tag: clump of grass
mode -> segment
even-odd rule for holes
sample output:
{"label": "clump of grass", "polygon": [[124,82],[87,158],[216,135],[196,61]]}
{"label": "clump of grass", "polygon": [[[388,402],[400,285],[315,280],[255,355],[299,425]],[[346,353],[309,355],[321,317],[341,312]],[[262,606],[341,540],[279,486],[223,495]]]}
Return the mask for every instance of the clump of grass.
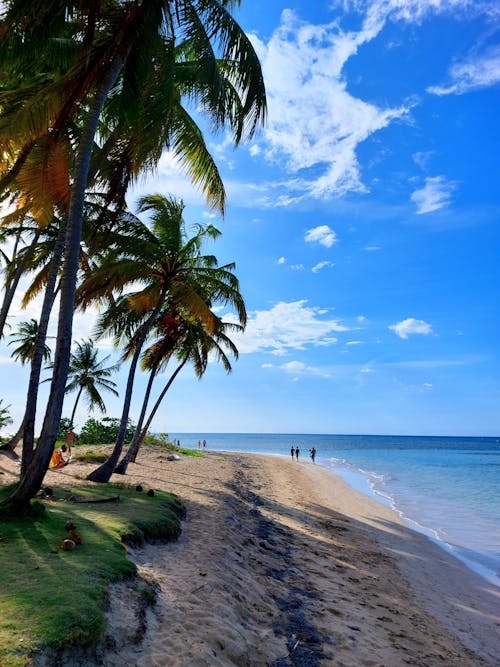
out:
{"label": "clump of grass", "polygon": [[98,452],[90,450],[92,451],[87,451],[79,453],[73,456],[73,460],[88,463],[94,463],[99,464],[104,462],[108,458],[108,454],[102,452]]}
{"label": "clump of grass", "polygon": [[[133,487],[123,484],[103,486],[78,487],[63,490],[55,488],[50,501],[34,501],[25,516],[0,514],[0,570],[2,574],[2,594],[0,598],[0,666],[5,667],[21,667],[30,664],[32,654],[42,647],[60,648],[63,644],[84,647],[96,642],[104,630],[104,607],[109,584],[136,574],[135,565],[127,559],[124,541],[163,540],[178,537],[183,507],[177,496],[160,491],[151,496],[136,492]],[[83,542],[70,551],[61,550],[61,541],[68,536],[65,524],[70,521],[74,524]],[[0,499],[8,494],[8,488],[0,490]],[[117,497],[117,502],[95,502]]]}

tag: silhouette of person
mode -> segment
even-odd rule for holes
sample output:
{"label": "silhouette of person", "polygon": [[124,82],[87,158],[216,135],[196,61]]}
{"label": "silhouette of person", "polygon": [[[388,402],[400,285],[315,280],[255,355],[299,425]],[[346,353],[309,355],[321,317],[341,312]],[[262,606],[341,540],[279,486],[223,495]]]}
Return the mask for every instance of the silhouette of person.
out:
{"label": "silhouette of person", "polygon": [[297,462],[299,458],[299,455],[300,451],[298,445],[295,449],[295,454]]}

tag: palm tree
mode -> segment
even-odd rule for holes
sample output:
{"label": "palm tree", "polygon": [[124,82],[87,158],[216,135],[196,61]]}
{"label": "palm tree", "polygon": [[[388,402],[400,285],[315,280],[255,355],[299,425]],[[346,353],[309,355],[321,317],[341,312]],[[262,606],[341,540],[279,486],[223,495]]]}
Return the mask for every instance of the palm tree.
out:
{"label": "palm tree", "polygon": [[93,340],[85,340],[76,343],[76,349],[71,355],[68,377],[69,382],[66,388],[66,394],[76,390],[78,391],[70,419],[71,429],[74,425],[74,418],[79,401],[84,391],[87,397],[91,413],[96,405],[102,413],[106,413],[106,407],[99,390],[106,390],[117,396],[116,383],[108,379],[119,367],[119,363],[105,368],[109,355],[99,361],[97,357],[99,351],[94,348]]}
{"label": "palm tree", "polygon": [[78,296],[84,308],[93,301],[107,296],[110,283],[119,293],[128,285],[142,284],[135,292],[118,296],[99,320],[98,336],[115,334],[115,345],[128,338],[126,357],[132,357],[124,400],[120,431],[113,452],[107,461],[88,477],[94,481],[108,481],[117,463],[122,450],[132,394],[135,373],[144,342],[166,303],[174,310],[181,308],[192,318],[199,318],[210,332],[215,331],[217,319],[211,310],[212,302],[208,297],[221,303],[232,303],[243,320],[246,315],[237,279],[232,272],[234,264],[219,267],[214,256],[201,254],[202,241],[208,238],[216,238],[220,233],[212,226],[198,227],[195,236],[186,239],[183,217],[184,204],[180,201],[155,194],[141,198],[138,211],[151,213],[151,230],[137,218],[135,225],[129,224],[130,234],[123,237],[111,234],[109,240],[111,247],[107,256],[103,256],[101,265],[93,270],[82,283]]}
{"label": "palm tree", "polygon": [[[19,346],[13,351],[11,355],[15,360],[19,360],[23,365],[33,360],[36,347],[36,342],[39,335],[39,327],[38,322],[32,318],[28,321],[21,322],[18,327],[17,333],[9,335],[11,339],[9,344],[19,344]],[[51,355],[51,348],[45,343],[43,349],[43,361],[50,361]]]}
{"label": "palm tree", "polygon": [[242,324],[222,322],[218,317],[216,331],[210,335],[200,321],[184,322],[175,332],[174,337],[170,328],[162,328],[162,336],[145,351],[142,364],[144,368],[150,370],[149,390],[154,379],[160,370],[166,366],[173,356],[177,359],[178,364],[161,391],[144,425],[143,423],[149,396],[147,392],[139,420],[129,450],[115,470],[115,473],[125,474],[129,463],[135,461],[138,451],[165,396],[175,379],[182,369],[188,362],[192,363],[197,377],[201,378],[206,371],[210,354],[223,363],[226,372],[231,372],[232,368],[228,357],[224,349],[225,347],[237,360],[238,356],[238,350],[228,336],[227,331],[241,331],[245,328]]}
{"label": "palm tree", "polygon": [[[0,124],[0,147],[9,158],[1,183],[4,187],[20,176],[37,145],[45,157],[45,162],[61,172],[65,151],[58,148],[58,140],[79,114],[83,119],[81,131],[78,135],[74,174],[68,214],[54,374],[46,413],[33,464],[9,502],[26,503],[39,488],[49,461],[62,408],[70,355],[72,323],[83,212],[83,202],[89,176],[91,155],[101,116],[114,85],[118,82],[123,92],[141,94],[141,70],[148,61],[154,71],[156,60],[151,58],[150,43],[161,53],[170,53],[172,62],[181,55],[186,63],[184,85],[173,90],[178,96],[189,95],[211,119],[215,127],[230,126],[237,144],[245,132],[249,137],[263,119],[265,111],[265,94],[259,62],[249,41],[230,13],[230,9],[239,3],[225,0],[138,0],[126,3],[97,1],[88,5],[48,2],[37,9],[38,15],[31,21],[25,16],[26,6],[22,0],[10,0],[3,22],[5,49],[15,67],[6,82],[14,82],[13,93],[4,88],[3,120]],[[31,80],[26,76],[27,85],[19,92],[22,64],[40,41],[44,43],[47,34],[60,38],[71,33],[61,70],[54,75],[52,70]],[[181,147],[180,156],[191,166],[191,175],[195,181],[203,182],[204,166]],[[134,165],[133,174],[156,164],[162,151],[151,151]],[[148,104],[159,103],[164,97],[164,79],[157,82],[155,98],[148,97]],[[178,38],[183,44],[182,52],[172,47]],[[12,137],[12,118],[20,121]],[[174,131],[166,113],[165,126]],[[30,66],[27,73],[41,74]],[[171,142],[172,134],[168,133],[164,139]]]}

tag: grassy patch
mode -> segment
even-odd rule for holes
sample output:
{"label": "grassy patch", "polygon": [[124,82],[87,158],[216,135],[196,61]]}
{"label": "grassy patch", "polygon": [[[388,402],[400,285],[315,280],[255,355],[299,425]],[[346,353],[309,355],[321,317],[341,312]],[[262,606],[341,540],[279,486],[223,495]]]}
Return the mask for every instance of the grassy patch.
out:
{"label": "grassy patch", "polygon": [[177,448],[177,452],[181,453],[187,456],[198,457],[202,457],[203,455],[201,451],[195,450],[193,449]]}
{"label": "grassy patch", "polygon": [[[104,630],[104,606],[109,583],[134,575],[137,568],[127,559],[124,541],[140,542],[146,539],[166,539],[176,537],[180,531],[180,519],[183,509],[178,497],[156,490],[153,496],[124,484],[109,484],[105,486],[77,487],[73,489],[55,489],[51,501],[35,501],[31,516],[5,518],[0,514],[0,569],[2,576],[0,599],[0,666],[5,667],[18,667],[31,664],[30,655],[40,647],[68,645],[86,646],[95,642]],[[61,541],[69,536],[65,525],[69,521],[73,522],[83,542],[68,552],[61,548]],[[118,501],[89,503],[117,497]],[[4,496],[8,490],[2,489],[0,497]]]}
{"label": "grassy patch", "polygon": [[108,457],[107,453],[93,451],[91,450],[89,451],[82,452],[75,454],[73,454],[72,459],[76,461],[87,463],[94,463],[99,464],[104,462]]}

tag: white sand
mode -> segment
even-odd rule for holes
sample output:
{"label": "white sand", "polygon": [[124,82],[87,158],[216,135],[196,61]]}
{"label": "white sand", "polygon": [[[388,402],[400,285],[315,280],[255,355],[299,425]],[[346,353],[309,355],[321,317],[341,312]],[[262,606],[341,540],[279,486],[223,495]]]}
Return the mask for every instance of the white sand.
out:
{"label": "white sand", "polygon": [[[467,667],[500,664],[500,591],[422,535],[409,529],[393,510],[355,491],[324,468],[305,462],[295,463],[285,457],[207,452],[202,458],[182,457],[180,461],[170,462],[164,453],[153,450],[141,453],[125,478],[116,475],[113,479],[169,490],[179,495],[188,509],[181,536],[177,542],[147,546],[130,552],[142,575],[159,583],[158,603],[146,615],[146,630],[141,644],[134,643],[130,626],[131,600],[126,587],[116,587],[109,616],[108,635],[116,640],[103,642],[103,664],[112,667],[284,666],[387,667]],[[73,463],[61,471],[47,473],[47,482],[67,484],[93,467]]]}

